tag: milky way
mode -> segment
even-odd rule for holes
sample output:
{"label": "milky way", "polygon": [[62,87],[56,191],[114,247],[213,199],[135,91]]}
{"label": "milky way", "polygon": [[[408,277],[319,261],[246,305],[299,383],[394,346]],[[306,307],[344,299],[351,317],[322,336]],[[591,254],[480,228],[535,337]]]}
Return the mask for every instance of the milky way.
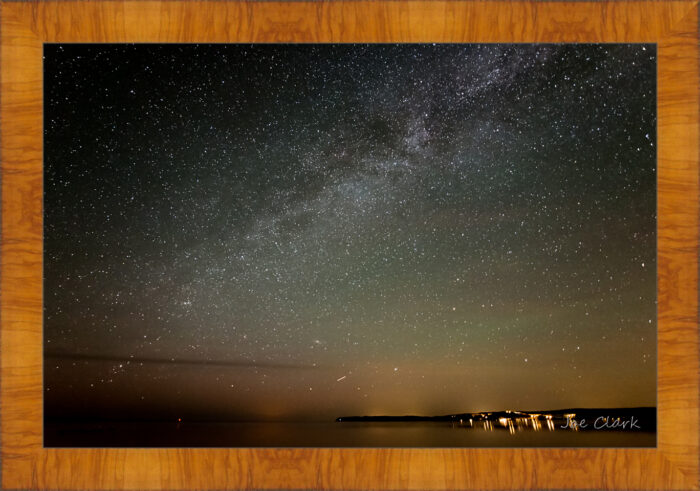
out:
{"label": "milky way", "polygon": [[460,411],[656,405],[656,50],[654,45],[45,45],[45,396],[47,417],[82,414],[94,417],[329,420],[344,414],[441,414]]}

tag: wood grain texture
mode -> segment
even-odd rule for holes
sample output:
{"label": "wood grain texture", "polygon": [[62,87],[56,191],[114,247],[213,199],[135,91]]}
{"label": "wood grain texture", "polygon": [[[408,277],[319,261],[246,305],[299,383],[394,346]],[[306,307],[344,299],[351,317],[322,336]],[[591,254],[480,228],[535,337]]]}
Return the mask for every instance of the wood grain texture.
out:
{"label": "wood grain texture", "polygon": [[[198,2],[171,1],[41,2],[1,3],[0,74],[0,149],[2,180],[2,241],[0,247],[0,439],[3,489],[221,489],[225,488],[430,489],[698,489],[699,432],[698,289],[698,11],[697,0],[672,2],[545,2],[375,1],[288,3]],[[55,42],[658,42],[658,300],[659,304],[658,369],[659,444],[657,449],[74,449],[43,449],[42,438],[42,44]]]}

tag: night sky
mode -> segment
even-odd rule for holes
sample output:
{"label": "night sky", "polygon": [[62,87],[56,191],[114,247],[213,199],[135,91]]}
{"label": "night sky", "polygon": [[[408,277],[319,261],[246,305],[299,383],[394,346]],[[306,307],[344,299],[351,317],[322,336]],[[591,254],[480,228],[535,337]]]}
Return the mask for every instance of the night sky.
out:
{"label": "night sky", "polygon": [[656,405],[656,49],[654,45],[45,45],[44,316],[46,416],[145,419],[292,420],[321,421],[352,414],[438,414],[483,410]]}

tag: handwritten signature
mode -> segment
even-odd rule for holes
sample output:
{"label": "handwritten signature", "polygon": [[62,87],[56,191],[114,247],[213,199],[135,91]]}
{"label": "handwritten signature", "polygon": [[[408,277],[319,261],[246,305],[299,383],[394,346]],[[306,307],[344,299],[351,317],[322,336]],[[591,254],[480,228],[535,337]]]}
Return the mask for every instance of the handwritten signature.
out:
{"label": "handwritten signature", "polygon": [[[592,429],[599,430],[608,429],[637,430],[641,430],[638,419],[632,416],[628,419],[619,418],[614,418],[610,416],[599,416],[593,423]],[[583,419],[577,421],[577,420],[570,416],[567,416],[567,422],[559,428],[565,429],[568,428],[576,430],[577,429],[585,429],[589,428],[590,423]]]}

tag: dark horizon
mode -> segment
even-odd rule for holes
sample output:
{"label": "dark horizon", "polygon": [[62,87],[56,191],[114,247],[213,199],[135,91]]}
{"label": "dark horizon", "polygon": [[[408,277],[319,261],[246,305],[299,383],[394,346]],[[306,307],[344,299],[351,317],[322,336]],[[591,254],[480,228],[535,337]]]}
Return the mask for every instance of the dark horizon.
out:
{"label": "dark horizon", "polygon": [[65,422],[74,423],[85,423],[108,422],[118,423],[129,422],[180,423],[270,423],[274,422],[295,423],[321,423],[336,422],[340,420],[384,418],[396,419],[409,418],[427,419],[444,418],[469,414],[497,414],[509,412],[516,413],[561,413],[573,411],[598,412],[627,412],[657,410],[657,406],[632,406],[628,407],[576,407],[549,409],[497,409],[474,411],[457,411],[441,414],[390,414],[352,415],[340,415],[329,420],[270,419],[266,420],[258,419],[212,419],[208,418],[192,419],[179,417],[163,419],[147,418],[142,419],[130,417],[126,419],[111,419],[93,415],[81,415],[77,417],[56,417],[45,421],[50,424]]}
{"label": "dark horizon", "polygon": [[657,407],[639,407],[635,408],[572,408],[544,411],[495,411],[426,416],[407,415],[397,416],[342,416],[332,421],[193,421],[189,420],[165,421],[131,420],[124,421],[96,420],[72,420],[46,421],[44,428],[44,446],[53,448],[80,447],[275,447],[375,447],[582,447],[654,447],[656,443]]}

